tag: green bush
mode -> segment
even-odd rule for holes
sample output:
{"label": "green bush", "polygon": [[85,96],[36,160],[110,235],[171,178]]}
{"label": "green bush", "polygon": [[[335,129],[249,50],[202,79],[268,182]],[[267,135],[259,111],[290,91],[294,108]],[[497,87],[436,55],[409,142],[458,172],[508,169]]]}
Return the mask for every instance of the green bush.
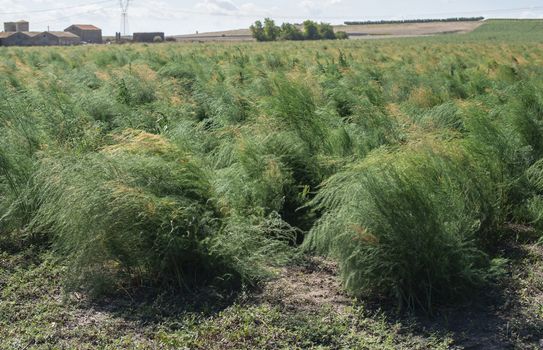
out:
{"label": "green bush", "polygon": [[[29,236],[56,247],[56,257],[66,262],[73,285],[108,291],[131,284],[170,284],[191,286],[194,282],[229,285],[254,282],[266,274],[269,266],[285,262],[292,251],[288,246],[296,235],[297,243],[310,231],[306,245],[334,255],[340,262],[345,283],[354,295],[395,296],[404,306],[429,308],[432,304],[470,293],[494,274],[493,259],[501,254],[503,244],[511,240],[512,227],[541,230],[543,194],[539,182],[543,152],[543,104],[541,70],[540,21],[502,21],[484,23],[475,33],[400,40],[370,41],[284,42],[277,44],[234,43],[191,45],[138,45],[55,48],[0,48],[0,233],[23,242]],[[259,40],[296,40],[332,38],[331,25],[306,21],[304,25],[286,23],[279,27],[269,20],[254,25]],[[501,45],[487,44],[480,39],[498,41]],[[515,36],[507,35],[508,28],[516,28]]]}
{"label": "green bush", "polygon": [[358,295],[377,295],[393,297],[404,307],[431,310],[433,305],[470,295],[473,288],[482,284],[490,278],[490,260],[476,240],[486,214],[485,207],[496,205],[493,184],[467,155],[457,152],[453,148],[434,151],[427,147],[398,152],[375,151],[364,160],[347,168],[328,179],[313,202],[316,208],[325,213],[311,231],[305,246],[336,256],[339,260],[343,281],[348,289]]}
{"label": "green bush", "polygon": [[347,33],[343,31],[338,31],[335,33],[336,39],[340,40],[344,40],[349,39],[349,37]]}
{"label": "green bush", "polygon": [[[116,144],[106,147],[99,153],[82,157],[64,157],[44,161],[38,174],[36,187],[41,205],[33,223],[33,230],[51,231],[55,245],[70,267],[69,278],[72,287],[83,287],[97,294],[114,291],[123,285],[162,284],[189,288],[195,284],[208,283],[229,287],[244,282],[250,283],[261,277],[268,264],[274,261],[273,251],[286,252],[289,241],[279,239],[270,234],[265,223],[258,225],[244,224],[246,229],[232,229],[232,221],[221,214],[215,198],[210,173],[188,154],[179,151],[170,143],[158,136],[134,131],[120,135]],[[268,248],[271,255],[262,255]]]}
{"label": "green bush", "polygon": [[127,75],[116,79],[117,99],[120,102],[126,105],[133,106],[145,104],[155,101],[156,97],[156,88],[147,82],[143,81],[143,79],[133,75]]}
{"label": "green bush", "polygon": [[37,154],[40,150],[42,144],[47,138],[42,129],[41,123],[37,123],[33,115],[32,100],[26,93],[14,91],[7,87],[1,87],[0,92],[0,236],[13,230],[23,230],[31,219],[35,208],[32,202],[25,200],[25,194],[32,183],[32,176],[37,167]]}

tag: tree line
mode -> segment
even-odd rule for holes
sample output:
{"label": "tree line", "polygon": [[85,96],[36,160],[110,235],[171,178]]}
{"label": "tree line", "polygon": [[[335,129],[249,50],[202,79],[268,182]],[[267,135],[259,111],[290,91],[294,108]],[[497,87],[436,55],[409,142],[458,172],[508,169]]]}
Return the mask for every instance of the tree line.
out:
{"label": "tree line", "polygon": [[417,23],[440,22],[452,22],[475,21],[480,21],[486,19],[483,17],[453,17],[455,18],[433,19],[419,19],[397,20],[391,20],[369,21],[347,21],[343,23],[346,25],[356,25],[377,24],[394,24],[413,23]]}
{"label": "tree line", "polygon": [[296,41],[305,40],[325,40],[348,39],[347,33],[342,31],[334,32],[333,25],[326,23],[319,23],[309,20],[304,21],[303,24],[284,23],[280,26],[276,25],[273,19],[266,18],[263,23],[259,20],[254,23],[250,28],[253,37],[259,42],[283,40],[292,40]]}

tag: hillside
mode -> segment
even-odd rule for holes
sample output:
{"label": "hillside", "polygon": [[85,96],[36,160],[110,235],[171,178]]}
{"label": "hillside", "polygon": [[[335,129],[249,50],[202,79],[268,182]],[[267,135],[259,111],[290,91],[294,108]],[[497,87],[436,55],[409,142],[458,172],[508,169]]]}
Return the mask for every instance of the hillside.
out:
{"label": "hillside", "polygon": [[[466,33],[472,31],[484,23],[482,22],[465,21],[467,22],[441,22],[419,23],[389,24],[346,25],[334,25],[334,31],[346,31],[352,38],[362,38],[401,37],[433,35],[456,33]],[[224,40],[229,41],[251,41],[253,40],[249,29],[239,29],[226,31],[181,35],[174,37],[180,41],[220,41]]]}

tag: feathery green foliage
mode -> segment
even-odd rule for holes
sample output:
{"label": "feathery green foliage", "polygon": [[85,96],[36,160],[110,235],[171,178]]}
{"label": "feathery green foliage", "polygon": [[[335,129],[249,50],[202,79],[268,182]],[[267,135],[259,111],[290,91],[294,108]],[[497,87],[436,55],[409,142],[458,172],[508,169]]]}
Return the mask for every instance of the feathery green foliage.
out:
{"label": "feathery green foliage", "polygon": [[313,229],[306,245],[339,257],[346,286],[355,293],[363,295],[379,294],[396,297],[399,303],[411,307],[421,307],[429,310],[434,302],[443,302],[462,295],[472,287],[483,283],[488,277],[489,258],[477,243],[477,235],[487,217],[487,207],[494,207],[498,202],[492,187],[492,183],[468,156],[454,150],[454,145],[444,145],[445,149],[433,150],[430,145],[419,145],[399,152],[373,151],[366,159],[349,167],[328,179],[314,201],[319,209],[326,212]]}
{"label": "feathery green foliage", "polygon": [[[286,263],[297,251],[296,242],[338,259],[345,285],[354,295],[394,297],[402,307],[431,309],[433,305],[468,295],[494,278],[500,261],[500,246],[511,237],[509,227],[530,226],[541,232],[543,212],[541,178],[543,122],[541,21],[487,21],[471,34],[400,40],[255,43],[144,46],[140,45],[57,48],[0,48],[0,236],[55,247],[54,256],[66,262],[68,284],[100,293],[141,285],[174,285],[187,289],[199,283],[229,287],[255,283],[269,275],[271,267]],[[286,23],[280,28],[269,20],[254,27],[263,38],[291,40],[332,36],[329,25],[306,22],[304,29]]]}
{"label": "feathery green foliage", "polygon": [[[268,225],[265,219],[251,226],[241,220],[231,221],[222,215],[215,199],[209,173],[189,154],[182,152],[166,140],[158,136],[141,132],[129,131],[118,136],[115,144],[106,147],[98,153],[81,158],[66,156],[45,161],[36,175],[36,186],[40,207],[35,217],[33,229],[50,231],[59,250],[71,264],[70,275],[75,286],[87,286],[99,293],[107,289],[115,280],[136,283],[173,283],[183,287],[200,283],[220,282],[227,286],[241,282],[249,282],[263,274],[262,258],[273,263],[272,247],[281,247],[289,243],[287,226],[277,218]],[[262,250],[270,251],[270,257],[263,257]],[[238,223],[234,232],[231,222]]]}

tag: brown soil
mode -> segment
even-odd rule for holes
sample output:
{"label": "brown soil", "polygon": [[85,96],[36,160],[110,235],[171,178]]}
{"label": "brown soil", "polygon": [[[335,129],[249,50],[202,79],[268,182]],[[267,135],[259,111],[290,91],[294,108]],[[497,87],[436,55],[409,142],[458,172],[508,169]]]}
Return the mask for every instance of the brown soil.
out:
{"label": "brown soil", "polygon": [[[507,275],[497,287],[474,296],[464,304],[451,307],[440,307],[432,316],[399,314],[393,309],[383,311],[382,306],[366,304],[368,311],[384,312],[391,324],[401,323],[415,335],[424,337],[433,334],[450,335],[454,340],[453,349],[491,349],[543,349],[543,246],[531,244],[509,247],[506,256],[510,257]],[[256,301],[284,306],[287,311],[300,312],[318,312],[324,309],[330,309],[341,314],[354,301],[343,291],[339,281],[337,265],[324,259],[312,257],[302,266],[292,266],[281,270],[280,277],[266,284]]]}
{"label": "brown soil", "polygon": [[336,30],[342,30],[352,35],[360,34],[375,35],[413,36],[430,35],[452,33],[464,33],[471,32],[484,23],[481,21],[479,22],[469,21],[467,22],[440,22],[418,23],[392,24],[378,24],[360,25],[338,26],[335,27]]}
{"label": "brown soil", "polygon": [[257,296],[257,300],[275,305],[281,305],[289,310],[302,311],[317,311],[327,307],[339,312],[343,312],[345,308],[352,304],[351,300],[342,289],[337,274],[337,265],[334,263],[321,258],[312,257],[302,266],[293,266],[281,269],[280,277],[269,282],[263,288],[262,293]]}
{"label": "brown soil", "polygon": [[[362,301],[369,318],[383,313],[392,330],[398,325],[400,333],[407,333],[410,337],[425,339],[437,334],[454,339],[451,349],[543,349],[543,246],[535,244],[515,245],[504,249],[504,255],[510,258],[507,276],[499,285],[479,295],[474,295],[465,305],[438,308],[433,316],[397,314],[392,306],[386,307],[386,303],[370,303]],[[339,314],[347,314],[354,301],[343,291],[338,276],[337,264],[323,258],[309,257],[302,263],[281,269],[277,278],[267,282],[259,292],[250,297],[249,303],[281,306],[285,312],[296,314],[317,314],[325,310]],[[107,302],[100,306],[85,303],[83,294],[74,293],[71,297],[75,303],[68,310],[64,320],[59,320],[50,326],[56,329],[61,343],[70,341],[69,334],[91,339],[97,336],[97,332],[108,332],[128,335],[151,348],[153,333],[157,324],[178,314],[173,305],[166,299],[161,302],[153,300],[152,305],[171,310],[172,316],[167,312],[161,316],[143,317],[141,313],[132,314],[131,310],[140,303],[133,300]],[[59,287],[55,291],[54,305],[62,306],[61,291]],[[77,307],[78,301],[83,303],[82,307]]]}

